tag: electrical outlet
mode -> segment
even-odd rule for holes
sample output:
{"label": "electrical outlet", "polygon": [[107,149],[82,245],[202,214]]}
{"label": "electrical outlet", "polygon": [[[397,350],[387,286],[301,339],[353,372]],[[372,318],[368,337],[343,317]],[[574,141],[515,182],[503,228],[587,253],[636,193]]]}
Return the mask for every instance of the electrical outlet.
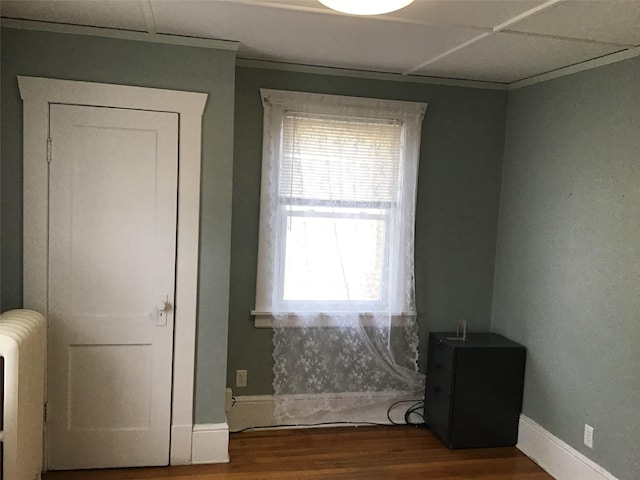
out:
{"label": "electrical outlet", "polygon": [[585,424],[584,431],[584,443],[587,447],[592,448],[593,448],[593,439],[594,431],[593,427],[592,427],[587,424]]}
{"label": "electrical outlet", "polygon": [[247,385],[247,370],[236,370],[236,387],[246,387]]}

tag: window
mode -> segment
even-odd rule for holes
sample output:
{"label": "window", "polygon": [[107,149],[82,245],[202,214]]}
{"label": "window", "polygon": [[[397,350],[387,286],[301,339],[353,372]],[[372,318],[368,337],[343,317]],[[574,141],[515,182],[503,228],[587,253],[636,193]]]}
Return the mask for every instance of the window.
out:
{"label": "window", "polygon": [[413,287],[413,235],[417,168],[421,122],[426,106],[422,104],[303,93],[263,90],[264,120],[263,161],[258,276],[255,314],[262,315],[310,313],[377,312],[382,310],[401,313],[412,305]]}

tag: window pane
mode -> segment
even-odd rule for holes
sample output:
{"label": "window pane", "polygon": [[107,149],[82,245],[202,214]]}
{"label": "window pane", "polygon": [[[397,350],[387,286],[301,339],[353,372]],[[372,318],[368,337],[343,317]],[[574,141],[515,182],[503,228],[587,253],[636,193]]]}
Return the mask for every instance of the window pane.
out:
{"label": "window pane", "polygon": [[385,222],[384,218],[359,218],[316,216],[301,216],[294,211],[290,213],[286,230],[286,242],[283,298],[287,301],[380,301],[382,295],[381,284],[384,274],[384,254]]}

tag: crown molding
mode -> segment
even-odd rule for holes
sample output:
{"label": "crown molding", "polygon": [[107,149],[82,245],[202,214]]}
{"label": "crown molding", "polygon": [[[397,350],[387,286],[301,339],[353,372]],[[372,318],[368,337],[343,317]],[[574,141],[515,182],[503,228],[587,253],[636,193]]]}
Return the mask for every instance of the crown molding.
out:
{"label": "crown molding", "polygon": [[592,69],[640,56],[640,46],[635,48],[627,49],[573,65],[518,81],[509,84],[507,88],[511,91],[565,76]]}
{"label": "crown molding", "polygon": [[508,85],[503,83],[467,80],[413,75],[406,75],[398,73],[379,72],[363,70],[289,63],[245,58],[238,58],[236,62],[236,66],[241,67],[273,70],[336,76],[360,78],[374,80],[392,81],[410,83],[428,84],[457,87],[474,88],[496,90],[508,90]]}

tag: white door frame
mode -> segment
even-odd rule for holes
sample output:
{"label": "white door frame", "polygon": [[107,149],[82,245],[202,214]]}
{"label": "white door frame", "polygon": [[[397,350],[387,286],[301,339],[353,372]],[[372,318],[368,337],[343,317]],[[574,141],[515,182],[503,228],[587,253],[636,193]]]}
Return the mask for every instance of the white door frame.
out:
{"label": "white door frame", "polygon": [[170,455],[170,465],[191,463],[193,411],[199,236],[201,146],[201,125],[207,94],[107,84],[18,76],[20,94],[23,101],[23,163],[24,167],[23,214],[23,256],[24,308],[36,310],[48,317],[48,226],[49,172],[47,160],[49,129],[49,104],[54,103],[172,112],[179,113],[179,154],[175,316]]}

